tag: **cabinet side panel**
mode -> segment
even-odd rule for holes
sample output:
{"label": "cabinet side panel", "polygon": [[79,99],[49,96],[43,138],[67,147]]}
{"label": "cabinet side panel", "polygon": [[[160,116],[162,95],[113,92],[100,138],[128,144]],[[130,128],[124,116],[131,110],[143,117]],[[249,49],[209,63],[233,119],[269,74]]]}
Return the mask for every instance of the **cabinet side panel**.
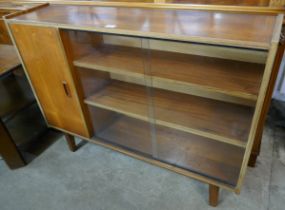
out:
{"label": "cabinet side panel", "polygon": [[85,122],[79,102],[75,87],[71,76],[69,67],[65,57],[65,55],[60,42],[58,30],[56,28],[32,26],[28,25],[11,24],[10,27],[16,43],[33,86],[39,99],[48,122],[51,125],[86,137],[90,136],[87,128]]}
{"label": "cabinet side panel", "polygon": [[240,177],[237,185],[236,192],[239,192],[244,179],[250,155],[253,145],[255,136],[258,131],[258,125],[260,121],[261,119],[262,121],[262,111],[266,98],[266,92],[269,86],[270,79],[272,75],[272,71],[275,59],[276,59],[276,55],[278,47],[278,42],[279,44],[280,40],[282,25],[284,19],[284,15],[283,14],[279,14],[276,21],[275,26],[275,28],[271,43],[270,50],[269,49],[267,60],[259,93],[252,122],[248,140],[240,174]]}

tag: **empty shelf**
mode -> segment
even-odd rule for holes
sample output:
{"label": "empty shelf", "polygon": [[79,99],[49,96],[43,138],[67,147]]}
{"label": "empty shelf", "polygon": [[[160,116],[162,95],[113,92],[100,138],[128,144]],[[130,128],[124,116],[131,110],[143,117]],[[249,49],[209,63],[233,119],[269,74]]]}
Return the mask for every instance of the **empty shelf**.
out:
{"label": "empty shelf", "polygon": [[[174,165],[214,179],[227,184],[235,185],[238,179],[241,164],[243,157],[244,149],[234,146],[219,142],[215,142],[209,139],[173,129],[171,129],[161,126],[156,126],[156,152],[157,156],[155,158]],[[152,155],[152,147],[150,137],[150,128],[149,123],[139,120],[124,116],[117,118],[102,130],[96,134],[96,137],[104,141],[129,149],[142,152],[148,156]]]}
{"label": "empty shelf", "polygon": [[147,121],[151,119],[149,111],[149,100],[152,100],[154,107],[154,112],[153,121],[157,124],[187,132],[224,142],[241,147],[245,147],[249,132],[253,113],[253,109],[249,107],[227,103],[209,99],[183,94],[157,89],[152,89],[151,98],[148,97],[146,89],[144,86],[129,84],[117,81],[113,81],[95,94],[85,99],[85,103],[94,106],[124,114],[128,116]]}
{"label": "empty shelf", "polygon": [[140,48],[124,47],[109,45],[98,48],[89,55],[73,62],[75,66],[87,68],[144,79],[144,74],[151,75],[153,87],[164,88],[170,84],[179,85],[183,89],[191,93],[191,89],[203,90],[212,93],[216,92],[222,94],[254,101],[256,101],[264,69],[264,65],[209,57],[153,50],[150,51],[149,59],[144,62],[149,62],[148,66],[143,64],[146,56]]}

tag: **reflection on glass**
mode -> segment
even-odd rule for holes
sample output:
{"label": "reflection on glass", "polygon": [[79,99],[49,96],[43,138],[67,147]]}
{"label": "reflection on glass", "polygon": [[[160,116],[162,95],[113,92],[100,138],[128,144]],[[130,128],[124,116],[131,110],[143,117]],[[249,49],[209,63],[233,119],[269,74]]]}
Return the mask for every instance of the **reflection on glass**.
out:
{"label": "reflection on glass", "polygon": [[111,35],[100,33],[65,31],[70,40],[74,50],[74,58],[73,63],[84,93],[84,102],[89,109],[96,139],[111,144],[124,148],[193,172],[202,176],[207,177],[232,186],[236,185],[239,176],[245,149],[247,143],[256,101],[262,78],[266,56],[263,52],[257,53],[253,50],[191,43]]}

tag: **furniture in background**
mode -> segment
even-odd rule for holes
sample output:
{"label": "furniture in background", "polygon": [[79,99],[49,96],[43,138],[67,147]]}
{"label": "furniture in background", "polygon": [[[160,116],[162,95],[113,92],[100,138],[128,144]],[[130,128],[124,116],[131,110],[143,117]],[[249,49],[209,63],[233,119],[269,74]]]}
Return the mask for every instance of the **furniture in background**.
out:
{"label": "furniture in background", "polygon": [[[0,153],[10,168],[17,168],[25,165],[25,162],[20,152],[13,141],[3,122],[2,121],[2,117],[16,111],[18,107],[14,108],[13,106],[17,106],[16,102],[9,104],[7,102],[7,98],[6,101],[2,93],[4,90],[3,83],[1,79],[0,88],[1,93],[0,108],[0,138],[1,144],[0,149]],[[4,75],[9,73],[10,70],[18,68],[21,65],[19,60],[17,57],[15,50],[13,46],[5,45],[0,45],[0,79]],[[8,80],[8,85],[10,85],[9,82]],[[26,102],[29,100],[25,100]],[[10,89],[12,92],[11,88]]]}
{"label": "furniture in background", "polygon": [[[22,154],[26,146],[31,143],[47,131],[47,127],[35,99],[31,89],[22,68],[21,63],[17,55],[15,47],[12,44],[5,26],[4,19],[0,17],[0,96],[0,154],[10,168],[15,169],[24,166],[26,162]],[[22,11],[32,6],[33,5],[27,6],[0,4],[0,14],[4,15],[21,10]]]}

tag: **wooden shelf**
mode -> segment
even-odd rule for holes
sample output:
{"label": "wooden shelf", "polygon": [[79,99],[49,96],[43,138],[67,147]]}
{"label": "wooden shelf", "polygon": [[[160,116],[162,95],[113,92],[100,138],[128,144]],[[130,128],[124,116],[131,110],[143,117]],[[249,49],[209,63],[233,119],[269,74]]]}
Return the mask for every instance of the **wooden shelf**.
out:
{"label": "wooden shelf", "polygon": [[[218,181],[235,186],[239,176],[240,168],[244,153],[244,149],[234,146],[219,142],[215,142],[209,139],[161,126],[156,126],[156,135],[155,140],[157,144],[157,156],[155,158],[171,164],[197,173],[203,176],[209,177]],[[122,115],[121,117],[117,118],[104,129],[97,133],[95,137],[100,139],[122,147],[143,153],[149,157],[151,156],[153,150],[151,145],[150,132],[150,128],[149,123]]]}
{"label": "wooden shelf", "polygon": [[[153,98],[155,123],[157,124],[202,136],[241,147],[245,147],[247,140],[253,113],[253,109],[249,107],[237,105],[199,97],[167,91],[156,89],[151,89]],[[117,81],[113,81],[98,92],[92,96],[85,99],[85,103],[94,106],[124,114],[128,116],[146,121],[150,121],[150,115],[148,107],[150,102],[147,96],[147,91],[145,87],[139,85],[129,84]]]}
{"label": "wooden shelf", "polygon": [[152,85],[157,88],[172,89],[181,92],[191,94],[194,90],[199,91],[204,91],[211,95],[211,97],[215,97],[215,93],[230,96],[236,97],[255,102],[258,94],[264,69],[264,65],[230,60],[178,53],[166,52],[154,50],[150,51],[151,59],[149,59],[149,69],[145,69],[143,62],[144,57],[142,49],[137,48],[107,45],[96,49],[89,55],[73,62],[75,66],[93,69],[112,73],[144,80],[146,74],[152,76]]}

